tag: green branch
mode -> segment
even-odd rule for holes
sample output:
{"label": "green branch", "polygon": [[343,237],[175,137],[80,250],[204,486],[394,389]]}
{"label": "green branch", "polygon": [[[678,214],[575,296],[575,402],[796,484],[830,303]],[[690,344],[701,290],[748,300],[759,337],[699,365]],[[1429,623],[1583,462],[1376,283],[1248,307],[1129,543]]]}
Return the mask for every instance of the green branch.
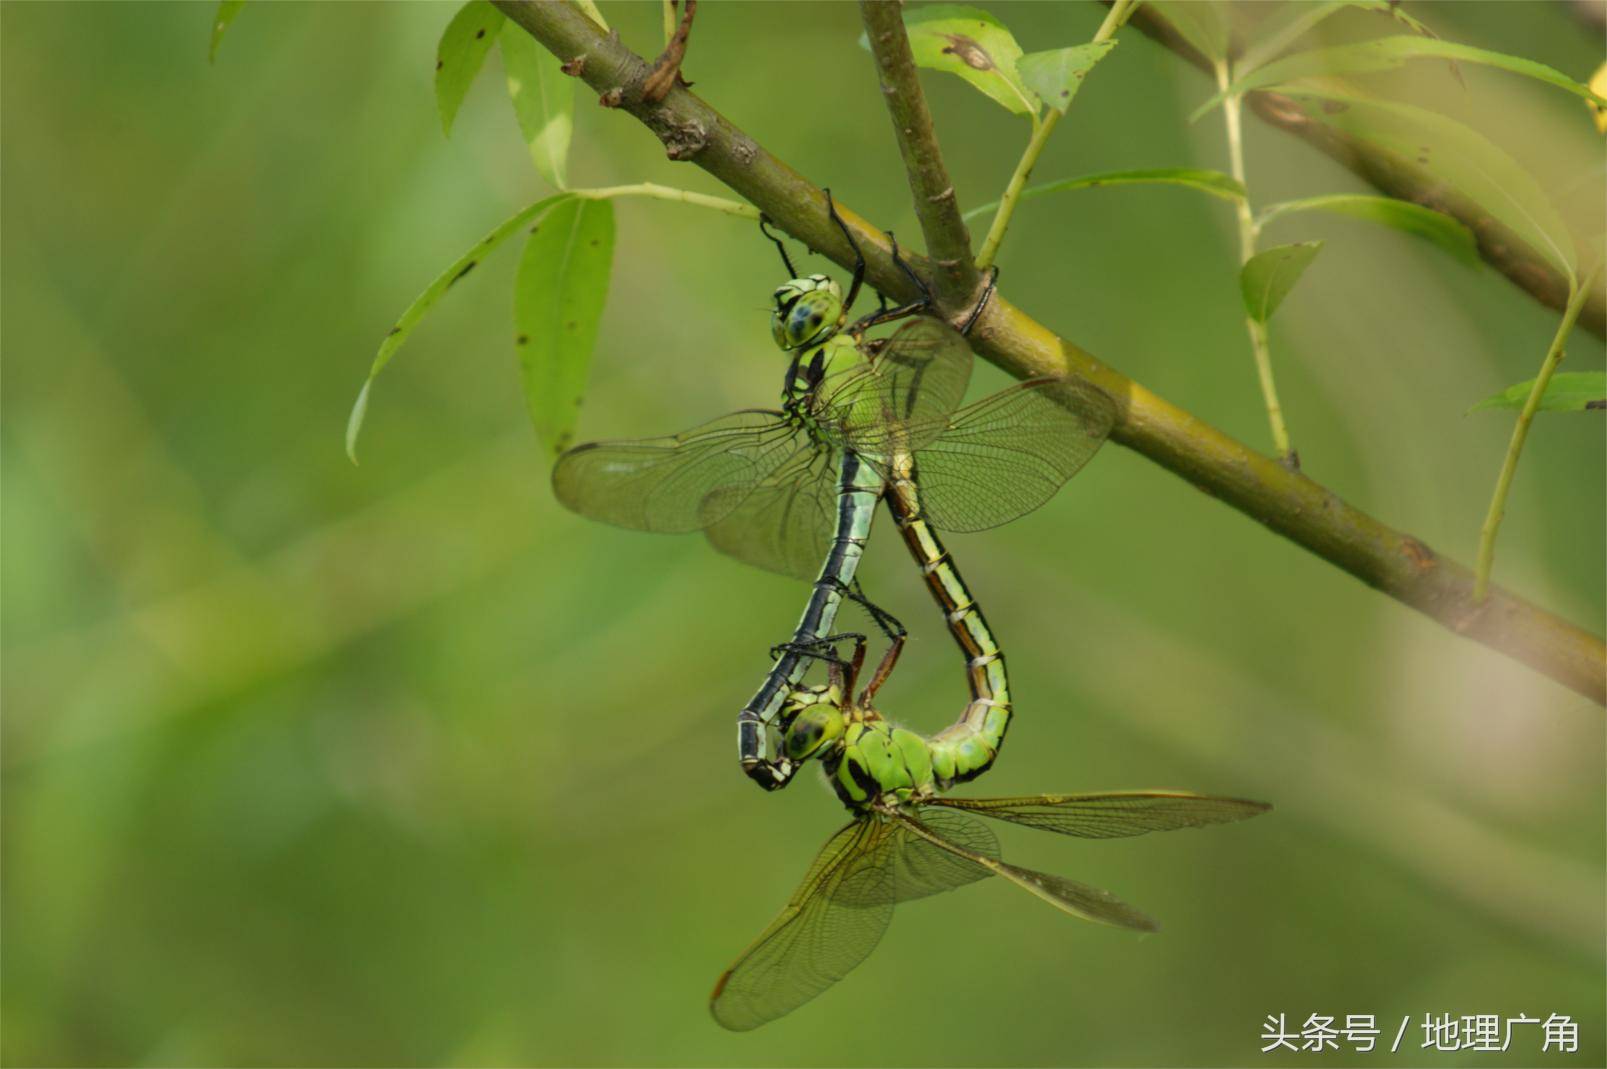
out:
{"label": "green branch", "polygon": [[[1247,193],[1235,201],[1239,237],[1241,270],[1257,253],[1257,228],[1249,199],[1242,131],[1242,97],[1228,93],[1222,104],[1232,176]],[[1245,322],[1275,451],[1287,466],[1298,468],[1298,462],[1289,437],[1275,383],[1266,323],[1247,314]],[[1231,81],[1231,73],[1226,60],[1213,65],[1218,86],[1225,92]]]}
{"label": "green branch", "polygon": [[1496,537],[1505,512],[1505,504],[1529,429],[1554,372],[1563,358],[1566,342],[1595,283],[1598,271],[1592,271],[1573,292],[1524,405],[1517,418],[1486,517],[1482,526],[1475,564],[1474,600],[1481,603],[1488,595]]}
{"label": "green branch", "polygon": [[[976,261],[979,268],[985,270],[993,264],[1024,188],[1051,134],[1064,113],[1050,106],[1041,118],[1034,112],[1032,134],[1000,200]],[[1101,25],[1091,40],[1095,44],[1111,40],[1133,11],[1138,0],[1114,0]]]}
{"label": "green branch", "polygon": [[[1474,602],[1472,571],[1344,502],[1330,491],[1162,399],[996,296],[976,324],[972,338],[982,355],[1016,377],[1076,375],[1101,388],[1119,407],[1113,439],[1352,575],[1453,630],[1527,664],[1597,702],[1607,703],[1607,652],[1600,638],[1498,587],[1482,602]],[[675,87],[660,104],[644,104],[638,90],[648,64],[564,3],[496,0],[496,5],[564,62],[576,60],[585,80],[660,137],[672,159],[693,161],[800,240],[842,265],[852,264],[852,252],[828,217],[822,192],[689,91]],[[897,300],[914,299],[915,287],[892,262],[886,235],[844,207],[842,214],[864,249],[871,284]],[[916,271],[931,270],[924,258],[910,257]]]}

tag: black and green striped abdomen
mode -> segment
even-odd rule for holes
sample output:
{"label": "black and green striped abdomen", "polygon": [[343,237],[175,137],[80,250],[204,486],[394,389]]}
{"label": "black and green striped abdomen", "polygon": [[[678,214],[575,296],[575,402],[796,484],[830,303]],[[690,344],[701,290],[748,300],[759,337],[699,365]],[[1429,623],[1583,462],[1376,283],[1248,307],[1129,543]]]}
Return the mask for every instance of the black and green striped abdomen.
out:
{"label": "black and green striped abdomen", "polygon": [[930,738],[934,775],[943,788],[972,779],[988,769],[997,758],[1011,715],[1008,681],[1003,655],[980,609],[946,549],[921,513],[917,482],[905,471],[894,478],[885,499],[910,553],[920,567],[929,590],[942,609],[947,626],[966,657],[970,699],[959,721]]}

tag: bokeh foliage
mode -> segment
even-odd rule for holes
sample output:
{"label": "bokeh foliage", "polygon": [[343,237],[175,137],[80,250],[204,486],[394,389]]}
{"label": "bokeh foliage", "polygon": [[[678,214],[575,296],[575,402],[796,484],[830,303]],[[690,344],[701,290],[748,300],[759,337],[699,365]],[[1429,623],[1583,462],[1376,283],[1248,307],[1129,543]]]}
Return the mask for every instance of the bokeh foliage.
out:
{"label": "bokeh foliage", "polygon": [[[1172,785],[1269,799],[1278,810],[1246,826],[1105,845],[1005,840],[1013,858],[1109,887],[1163,921],[1150,939],[1073,924],[997,885],[908,906],[873,959],[808,1009],[748,1037],[721,1033],[703,1009],[711,981],[781,902],[840,813],[823,788],[763,797],[735,771],[732,720],[801,604],[802,588],[719,559],[698,538],[654,538],[590,526],[553,505],[519,385],[509,303],[515,256],[482,265],[417,331],[368,420],[360,469],[343,457],[340,430],[378,339],[421,285],[498,221],[545,193],[500,84],[481,79],[443,140],[429,71],[452,5],[248,5],[209,68],[210,5],[0,6],[3,443],[4,999],[0,1054],[6,1064],[1217,1064],[1256,1060],[1264,1014],[1567,1013],[1581,1023],[1581,1051],[1546,1064],[1603,1063],[1603,719],[1586,701],[1415,616],[1134,456],[1112,448],[1041,514],[953,545],[1009,652],[1020,716],[987,793]],[[1532,374],[1556,318],[1490,270],[1471,271],[1425,244],[1354,220],[1314,216],[1278,235],[1328,243],[1274,322],[1281,387],[1308,471],[1383,518],[1466,560],[1509,424],[1467,407]],[[1222,203],[1175,189],[1084,190],[1024,203],[1001,258],[1010,298],[1160,393],[1253,442],[1264,424],[1245,351],[1231,219]],[[774,396],[778,376],[762,309],[778,265],[748,223],[675,205],[621,201],[613,278],[581,429],[585,437],[665,431]],[[853,5],[721,4],[700,15],[687,72],[705,98],[871,219],[913,236],[905,186]],[[1500,580],[1599,630],[1604,613],[1603,429],[1592,415],[1558,415],[1535,430],[1502,532]],[[1161,49],[1131,33],[1080,92],[1035,179],[1158,166],[1223,167],[1215,120],[1184,123],[1211,87]],[[1498,136],[1585,232],[1600,226],[1601,147],[1575,99],[1483,72],[1427,67],[1379,77]],[[880,538],[864,574],[917,637],[883,704],[928,730],[952,718],[962,692],[955,657],[900,552]],[[1561,5],[1440,4],[1421,11],[1447,38],[1526,55],[1581,78],[1599,63],[1599,41]],[[963,207],[996,199],[1025,130],[958,80],[927,80]],[[722,192],[582,93],[568,177],[590,186],[651,179]],[[1250,123],[1248,149],[1258,202],[1364,189],[1324,158]],[[1089,37],[1097,6],[989,4],[1031,51]],[[609,18],[643,52],[658,44],[658,6],[613,4]],[[1599,369],[1601,343],[1578,334],[1566,368]],[[1480,1064],[1533,1064],[1537,1045]],[[1414,1049],[1397,1064],[1458,1062]]]}

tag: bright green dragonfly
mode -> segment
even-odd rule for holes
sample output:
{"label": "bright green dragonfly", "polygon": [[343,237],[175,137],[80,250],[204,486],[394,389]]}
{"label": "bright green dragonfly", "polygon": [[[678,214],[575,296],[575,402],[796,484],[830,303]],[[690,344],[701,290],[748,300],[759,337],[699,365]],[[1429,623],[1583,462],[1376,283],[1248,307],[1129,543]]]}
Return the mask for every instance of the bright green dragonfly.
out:
{"label": "bright green dragonfly", "polygon": [[[639,530],[675,533],[702,530],[717,549],[753,565],[815,581],[814,590],[790,642],[777,646],[775,665],[739,717],[739,757],[746,774],[769,790],[784,786],[797,764],[772,752],[771,729],[781,729],[780,708],[807,671],[808,649],[830,638],[838,607],[851,587],[878,501],[895,478],[920,478],[925,521],[945,530],[976,531],[1008,522],[1042,505],[1097,450],[1114,421],[1114,406],[1103,392],[1064,378],[1027,381],[960,408],[971,371],[972,353],[961,331],[921,313],[927,302],[875,312],[849,325],[848,315],[864,281],[864,262],[855,244],[857,263],[847,295],[826,275],[796,277],[775,290],[771,330],[778,347],[791,354],[780,410],[743,410],[680,434],[658,438],[587,443],[562,454],[552,471],[555,497],[581,515]],[[887,338],[866,339],[868,329],[899,318],[907,319]],[[852,246],[854,239],[828,199],[828,208]]]}
{"label": "bright green dragonfly", "polygon": [[835,791],[855,818],[827,841],[783,911],[718,981],[709,1004],[717,1022],[730,1030],[750,1030],[793,1011],[842,978],[869,955],[889,925],[895,905],[998,875],[1072,916],[1140,931],[1155,931],[1156,922],[1104,890],[1003,862],[993,831],[972,816],[982,816],[1081,838],[1104,839],[1236,821],[1268,811],[1267,803],[1173,791],[1142,791],[972,799],[943,797],[935,767],[940,759],[930,739],[885,721],[871,704],[900,649],[896,641],[862,694],[852,697],[864,649],[860,643],[850,663],[834,662],[827,685],[796,690],[787,698],[791,720],[782,743],[793,760],[819,757]]}

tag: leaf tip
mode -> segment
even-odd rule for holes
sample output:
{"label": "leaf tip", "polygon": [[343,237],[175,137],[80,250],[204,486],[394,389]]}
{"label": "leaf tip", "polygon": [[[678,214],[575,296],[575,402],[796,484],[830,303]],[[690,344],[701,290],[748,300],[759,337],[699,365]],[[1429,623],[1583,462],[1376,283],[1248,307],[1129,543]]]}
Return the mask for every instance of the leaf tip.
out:
{"label": "leaf tip", "polygon": [[373,380],[371,376],[363,385],[355,401],[347,422],[345,437],[345,450],[348,458],[355,467],[359,464],[356,450],[357,442],[366,416],[371,386]]}

